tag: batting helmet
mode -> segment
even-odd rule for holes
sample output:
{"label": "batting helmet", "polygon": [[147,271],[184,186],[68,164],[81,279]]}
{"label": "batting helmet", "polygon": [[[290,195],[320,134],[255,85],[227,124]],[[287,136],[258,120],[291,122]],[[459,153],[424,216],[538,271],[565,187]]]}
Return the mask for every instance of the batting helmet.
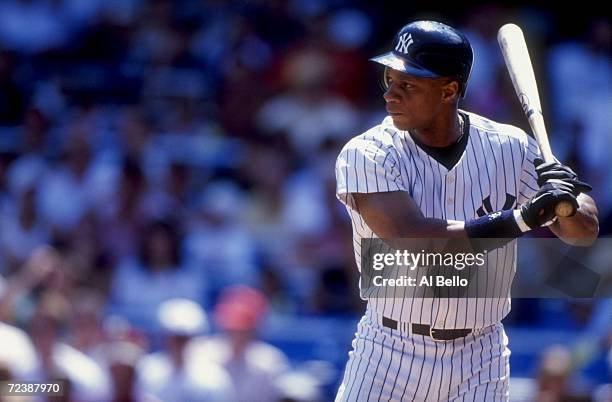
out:
{"label": "batting helmet", "polygon": [[370,60],[381,64],[389,68],[413,75],[426,78],[453,77],[461,83],[461,93],[464,97],[473,61],[473,51],[468,39],[461,33],[455,29],[442,23],[433,21],[417,21],[406,25],[396,34],[393,43],[393,49],[389,52],[375,57]]}

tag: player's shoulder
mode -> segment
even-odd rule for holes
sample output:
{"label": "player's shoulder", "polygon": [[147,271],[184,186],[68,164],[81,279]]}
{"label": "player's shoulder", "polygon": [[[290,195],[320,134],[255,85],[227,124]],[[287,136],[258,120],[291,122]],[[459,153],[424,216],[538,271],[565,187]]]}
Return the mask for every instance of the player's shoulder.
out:
{"label": "player's shoulder", "polygon": [[403,133],[395,128],[392,123],[390,117],[386,117],[381,123],[369,129],[362,133],[351,138],[344,146],[341,153],[351,149],[355,150],[378,149],[382,150],[384,149],[396,147],[401,138]]}
{"label": "player's shoulder", "polygon": [[534,141],[532,137],[528,135],[525,131],[520,128],[510,124],[501,123],[472,112],[461,111],[469,116],[470,124],[476,131],[479,135],[486,136],[495,135],[500,137],[507,141],[514,142],[518,142],[524,146],[527,146],[530,142]]}

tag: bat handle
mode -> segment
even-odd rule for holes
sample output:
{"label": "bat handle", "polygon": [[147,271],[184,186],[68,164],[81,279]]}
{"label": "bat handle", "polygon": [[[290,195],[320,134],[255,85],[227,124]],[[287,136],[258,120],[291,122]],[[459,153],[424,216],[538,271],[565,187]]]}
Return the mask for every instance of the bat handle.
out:
{"label": "bat handle", "polygon": [[559,217],[567,217],[572,216],[575,214],[576,210],[573,204],[568,201],[560,201],[555,207],[555,215]]}
{"label": "bat handle", "polygon": [[[528,113],[528,120],[536,136],[544,162],[554,162],[556,161],[548,142],[543,117],[541,112],[534,112],[533,110]],[[574,205],[568,201],[560,201],[555,207],[555,215],[559,217],[564,217],[573,216],[576,211]]]}

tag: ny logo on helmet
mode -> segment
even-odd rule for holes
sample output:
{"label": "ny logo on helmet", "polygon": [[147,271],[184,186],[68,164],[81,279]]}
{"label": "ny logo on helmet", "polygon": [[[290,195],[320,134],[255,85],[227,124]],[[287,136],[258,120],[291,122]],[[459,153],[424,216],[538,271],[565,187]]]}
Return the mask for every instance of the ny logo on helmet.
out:
{"label": "ny logo on helmet", "polygon": [[407,53],[410,45],[413,44],[413,40],[411,34],[403,33],[399,38],[399,40],[395,48],[396,51],[403,53]]}

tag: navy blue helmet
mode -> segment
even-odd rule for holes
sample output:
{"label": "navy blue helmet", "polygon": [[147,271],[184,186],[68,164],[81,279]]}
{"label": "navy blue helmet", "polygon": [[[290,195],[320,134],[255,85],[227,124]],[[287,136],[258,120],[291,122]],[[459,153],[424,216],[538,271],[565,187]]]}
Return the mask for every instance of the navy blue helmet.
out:
{"label": "navy blue helmet", "polygon": [[375,57],[370,60],[381,64],[389,68],[413,75],[426,78],[453,77],[461,83],[461,95],[464,97],[473,61],[473,51],[468,39],[461,33],[455,29],[442,23],[433,21],[417,21],[406,25],[396,34],[391,51]]}

